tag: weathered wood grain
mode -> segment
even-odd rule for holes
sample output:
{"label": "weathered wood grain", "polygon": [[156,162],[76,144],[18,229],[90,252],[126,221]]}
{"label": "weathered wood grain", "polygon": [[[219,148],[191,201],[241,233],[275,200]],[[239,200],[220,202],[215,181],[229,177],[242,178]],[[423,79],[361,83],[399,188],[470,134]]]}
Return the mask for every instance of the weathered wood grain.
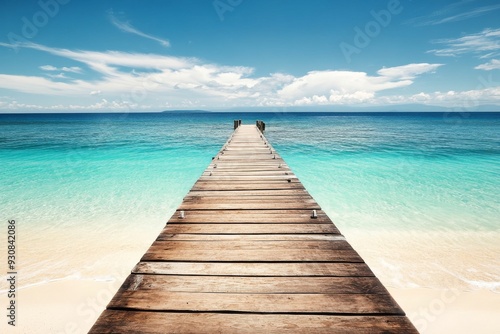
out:
{"label": "weathered wood grain", "polygon": [[303,201],[275,201],[263,204],[258,201],[247,200],[234,202],[232,201],[217,201],[211,202],[207,200],[196,202],[185,201],[180,205],[180,210],[246,210],[269,209],[287,209],[291,210],[300,209],[314,209],[318,210],[322,208],[313,201],[301,200]]}
{"label": "weathered wood grain", "polygon": [[229,293],[201,293],[175,292],[163,290],[138,290],[134,291],[119,291],[107,306],[111,308],[156,311],[221,312],[287,313],[316,314],[360,314],[405,315],[390,295],[372,294],[267,294],[263,293],[257,294]]}
{"label": "weathered wood grain", "polygon": [[91,330],[90,334],[103,333],[159,334],[170,333],[176,333],[183,334],[190,333],[211,334],[215,333],[226,334],[238,333],[243,334],[268,333],[278,334],[287,333],[350,334],[399,333],[413,334],[418,333],[405,316],[333,316],[323,315],[247,314],[190,313],[164,313],[115,310],[106,310],[101,316],[96,324]]}
{"label": "weathered wood grain", "polygon": [[207,250],[199,249],[183,249],[182,251],[174,249],[164,249],[161,247],[151,246],[140,261],[194,261],[233,262],[237,261],[242,262],[287,262],[291,261],[296,262],[300,261],[319,262],[363,262],[362,258],[353,250],[336,250],[314,249],[307,250],[302,249],[272,250],[265,249],[261,250],[252,249],[246,250],[218,249],[211,249]]}
{"label": "weathered wood grain", "polygon": [[253,263],[233,262],[139,262],[133,270],[133,273],[142,274],[169,275],[190,275],[203,276],[207,275],[222,276],[295,276],[299,277],[318,276],[349,277],[358,277],[375,276],[365,263],[346,263],[324,262],[299,262],[277,263],[263,263],[257,262]]}
{"label": "weathered wood grain", "polygon": [[227,196],[231,197],[250,196],[269,196],[273,197],[278,196],[301,196],[310,197],[310,194],[304,189],[283,189],[281,190],[225,190],[215,191],[192,191],[185,197],[193,197],[197,196],[202,197],[218,197]]}
{"label": "weathered wood grain", "polygon": [[285,234],[171,234],[164,232],[159,235],[157,239],[165,241],[169,240],[184,241],[223,241],[227,240],[256,241],[289,241],[296,240],[300,241],[309,240],[345,240],[343,236],[338,234]]}
{"label": "weathered wood grain", "polygon": [[203,240],[191,241],[161,240],[157,240],[152,244],[151,249],[155,247],[164,250],[201,250],[249,250],[282,250],[299,249],[310,250],[314,249],[329,250],[353,250],[352,246],[345,240],[233,240],[201,241]]}
{"label": "weathered wood grain", "polygon": [[159,293],[168,291],[175,292],[224,293],[269,294],[292,294],[296,293],[307,294],[388,294],[387,290],[382,286],[376,277],[286,277],[282,276],[274,277],[215,276],[187,276],[131,274],[123,284],[119,291],[153,290]]}
{"label": "weathered wood grain", "polygon": [[286,176],[288,174],[289,178],[296,177],[291,171],[284,171],[277,168],[274,170],[261,171],[243,170],[237,170],[229,171],[218,168],[210,170],[204,171],[202,175],[205,176],[209,176],[218,177],[224,177],[249,176],[277,177]]}
{"label": "weathered wood grain", "polygon": [[196,192],[192,192],[184,198],[184,203],[208,203],[219,202],[223,201],[226,203],[239,203],[243,202],[248,203],[256,203],[260,204],[264,207],[270,203],[296,202],[303,203],[312,203],[317,204],[315,200],[308,194],[296,195],[270,196],[265,195],[255,196],[242,196],[235,194],[232,196],[218,196],[215,194],[212,196],[201,196],[195,193]]}
{"label": "weathered wood grain", "polygon": [[315,224],[324,223],[333,224],[327,215],[321,210],[317,210],[317,219],[311,218],[312,210],[225,210],[214,210],[208,211],[190,210],[185,212],[184,218],[179,218],[179,210],[169,219],[168,223],[180,223],[184,224],[193,223],[275,223],[294,223]]}
{"label": "weathered wood grain", "polygon": [[212,234],[293,234],[326,234],[324,233],[338,234],[339,232],[333,224],[268,224],[262,223],[264,224],[168,224],[162,233],[169,234],[189,233]]}
{"label": "weathered wood grain", "polygon": [[232,182],[228,181],[224,182],[207,182],[199,181],[193,186],[192,190],[225,190],[229,189],[234,190],[240,189],[249,190],[264,190],[271,189],[275,190],[284,189],[304,189],[302,184],[293,180],[290,182],[275,181],[259,182],[246,182],[248,181],[240,182]]}

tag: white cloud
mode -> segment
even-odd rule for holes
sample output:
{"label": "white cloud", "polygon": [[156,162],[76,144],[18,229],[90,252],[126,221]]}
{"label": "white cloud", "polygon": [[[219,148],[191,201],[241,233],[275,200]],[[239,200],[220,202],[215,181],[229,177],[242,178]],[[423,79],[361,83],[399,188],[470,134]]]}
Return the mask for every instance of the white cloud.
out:
{"label": "white cloud", "polygon": [[[0,88],[2,88],[16,91],[30,94],[51,95],[59,95],[64,96],[65,94],[70,95],[77,93],[80,89],[80,87],[71,83],[55,81],[42,77],[32,76],[12,75],[0,74]],[[91,86],[89,85],[89,91]]]}
{"label": "white cloud", "polygon": [[63,73],[58,73],[60,74],[49,74],[48,76],[52,78],[59,79],[66,79],[69,77],[65,77],[67,76]]}
{"label": "white cloud", "polygon": [[479,7],[471,10],[462,11],[462,12],[454,14],[453,13],[462,6],[466,4],[471,2],[470,0],[468,1],[460,1],[444,7],[437,11],[431,13],[430,15],[418,17],[408,21],[408,23],[414,24],[416,26],[422,26],[437,25],[446,23],[462,21],[468,19],[478,17],[500,9],[500,4]]}
{"label": "white cloud", "polygon": [[51,65],[42,65],[44,66],[40,66],[39,68],[45,71],[57,71],[58,69],[58,68]]}
{"label": "white cloud", "polygon": [[500,87],[489,88],[472,90],[456,92],[458,91],[436,92],[429,94],[429,102],[436,105],[469,108],[480,105],[489,104],[496,104],[500,103]]}
{"label": "white cloud", "polygon": [[65,72],[80,73],[81,73],[81,68],[74,66],[72,67],[62,67],[61,70]]}
{"label": "white cloud", "polygon": [[[58,56],[74,60],[85,64],[95,71],[107,74],[112,74],[117,72],[112,66],[119,66],[142,69],[157,69],[164,68],[179,69],[188,66],[197,61],[194,59],[157,55],[133,53],[114,51],[99,52],[89,51],[74,51],[66,49],[52,48],[33,43],[20,43],[14,46],[19,47],[29,48],[49,53]],[[13,47],[12,45],[0,42],[0,46]]]}
{"label": "white cloud", "polygon": [[371,104],[378,105],[418,104],[447,107],[451,108],[472,109],[477,106],[491,104],[496,105],[500,104],[500,87],[492,87],[490,88],[479,88],[474,90],[462,91],[454,91],[452,90],[443,92],[439,91],[428,93],[422,92],[408,96],[395,95],[378,97],[370,101]]}
{"label": "white cloud", "polygon": [[[32,43],[25,43],[17,46],[37,50],[83,64],[79,69],[87,67],[95,71],[90,79],[83,78],[77,79],[67,78],[63,81],[47,76],[35,76],[0,74],[0,89],[25,93],[30,101],[45,100],[58,101],[51,105],[30,106],[34,110],[119,110],[161,110],[166,106],[173,108],[223,108],[253,106],[272,107],[330,105],[372,105],[402,103],[447,104],[459,104],[472,98],[485,103],[499,103],[498,84],[467,92],[423,93],[408,96],[388,95],[391,89],[408,87],[422,75],[435,72],[442,64],[421,63],[382,68],[372,75],[357,71],[312,71],[302,76],[294,76],[282,73],[273,73],[266,76],[255,76],[253,68],[242,66],[224,66],[204,62],[195,58],[185,58],[160,55],[109,51],[101,52],[52,48]],[[55,76],[69,72],[51,65],[43,65],[44,70],[49,72],[62,71]],[[2,109],[13,108],[21,104],[3,103]],[[77,106],[73,101],[79,101]]]}
{"label": "white cloud", "polygon": [[498,59],[493,59],[488,62],[477,66],[476,65],[475,69],[487,70],[487,71],[491,70],[500,69],[500,60]]}
{"label": "white cloud", "polygon": [[482,56],[486,54],[493,56],[497,55],[500,50],[500,28],[498,29],[485,29],[478,33],[466,35],[458,38],[443,39],[431,41],[435,44],[442,44],[446,46],[441,49],[434,49],[427,52],[432,53],[438,56],[457,56],[470,53]]}
{"label": "white cloud", "polygon": [[394,82],[382,77],[371,77],[363,72],[339,71],[312,71],[304,76],[296,78],[290,84],[286,85],[277,93],[285,99],[297,99],[303,97],[311,97],[314,95],[329,95],[331,91],[338,91],[346,93],[353,93],[359,91],[367,91],[372,92],[409,85],[412,82]]}
{"label": "white cloud", "polygon": [[117,19],[114,14],[113,11],[109,11],[109,16],[111,23],[121,30],[121,31],[137,35],[157,42],[161,45],[165,47],[169,47],[170,46],[170,42],[168,40],[164,39],[151,35],[145,33],[139,30],[134,27],[128,22],[124,22]]}
{"label": "white cloud", "polygon": [[479,59],[488,59],[494,57],[496,54],[494,52],[490,52],[492,53],[489,53],[479,56]]}
{"label": "white cloud", "polygon": [[59,68],[51,65],[42,65],[44,66],[40,66],[39,68],[44,71],[59,71],[77,73],[81,73],[82,71],[83,70],[79,67],[74,66],[72,67],[63,67]]}
{"label": "white cloud", "polygon": [[152,105],[144,105],[117,100],[109,101],[102,99],[99,101],[88,105],[70,104],[59,104],[43,106],[43,105],[24,103],[20,103],[16,101],[6,102],[0,102],[0,108],[7,110],[37,111],[45,112],[60,111],[64,112],[71,111],[123,111],[127,112],[145,110],[143,111],[151,110]]}
{"label": "white cloud", "polygon": [[422,103],[429,102],[431,99],[431,95],[427,93],[421,92],[420,93],[412,95],[410,98],[410,101],[416,103]]}
{"label": "white cloud", "polygon": [[370,76],[363,72],[343,71],[313,71],[302,77],[296,78],[289,84],[284,86],[278,93],[285,101],[293,100],[295,104],[323,104],[327,101],[330,103],[359,103],[364,102],[374,97],[376,92],[407,86],[412,84],[415,77],[424,73],[435,71],[442,64],[410,64],[396,67],[384,68],[377,72],[378,76]]}
{"label": "white cloud", "polygon": [[426,73],[433,72],[438,68],[444,64],[442,64],[416,63],[418,64],[411,64],[389,68],[385,68],[385,67],[377,72],[379,75],[390,78],[402,79],[406,79],[410,80],[413,79],[419,75]]}

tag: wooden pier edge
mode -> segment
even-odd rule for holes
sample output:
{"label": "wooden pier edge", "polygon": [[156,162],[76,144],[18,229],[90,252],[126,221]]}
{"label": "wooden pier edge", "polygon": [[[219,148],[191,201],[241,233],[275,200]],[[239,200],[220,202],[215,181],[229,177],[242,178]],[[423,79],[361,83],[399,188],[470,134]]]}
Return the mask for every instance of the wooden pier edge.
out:
{"label": "wooden pier edge", "polygon": [[257,120],[256,125],[242,125],[240,120],[235,120],[233,133],[194,185],[160,234],[132,271],[88,333],[418,333],[403,311],[359,255],[345,239],[330,219],[303,186],[290,168],[264,136],[265,123]]}

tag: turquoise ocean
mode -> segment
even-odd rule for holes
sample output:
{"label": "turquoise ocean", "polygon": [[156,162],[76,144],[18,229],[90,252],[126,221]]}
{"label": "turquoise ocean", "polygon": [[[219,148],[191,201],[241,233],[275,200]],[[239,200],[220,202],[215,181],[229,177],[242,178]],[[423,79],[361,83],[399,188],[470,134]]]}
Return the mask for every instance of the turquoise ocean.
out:
{"label": "turquoise ocean", "polygon": [[[234,119],[241,119],[246,125],[262,119],[266,124],[266,136],[341,231],[377,273],[386,273],[388,284],[403,287],[443,285],[450,284],[451,280],[436,277],[446,275],[467,284],[499,290],[500,266],[496,245],[500,231],[500,113],[130,113],[120,114],[0,114],[0,197],[2,220],[0,227],[6,231],[7,219],[15,219],[18,225],[19,267],[25,285],[72,277],[87,279],[107,279],[106,270],[120,259],[120,253],[129,255],[123,265],[127,270],[138,260],[231,133]],[[464,265],[446,266],[445,257]],[[412,267],[410,261],[423,263]],[[390,280],[397,273],[398,280]]]}

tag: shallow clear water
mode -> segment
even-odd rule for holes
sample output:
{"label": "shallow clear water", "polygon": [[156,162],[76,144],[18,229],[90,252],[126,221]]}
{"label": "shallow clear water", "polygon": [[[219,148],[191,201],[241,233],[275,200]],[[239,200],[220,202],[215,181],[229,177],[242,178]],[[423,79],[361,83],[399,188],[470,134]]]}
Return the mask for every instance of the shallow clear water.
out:
{"label": "shallow clear water", "polygon": [[500,187],[500,119],[492,116],[488,117],[451,118],[440,114],[428,115],[380,116],[299,117],[300,121],[283,119],[280,127],[271,131],[267,136],[299,176],[306,187],[326,210],[336,218],[336,223],[345,228],[421,230],[498,230],[500,226],[500,197],[497,192]]}
{"label": "shallow clear water", "polygon": [[[96,235],[107,235],[119,241],[141,229],[155,236],[233,130],[232,119],[243,119],[243,123],[254,123],[257,118],[267,122],[266,136],[287,162],[310,192],[346,235],[351,231],[382,232],[500,232],[500,114],[384,114],[372,115],[322,114],[218,114],[116,114],[0,115],[0,171],[2,219],[14,218],[19,221],[24,237],[25,255],[42,254],[45,247],[52,247],[51,261],[40,265],[40,259],[26,259],[24,269],[32,281],[49,276],[50,269],[67,270],[74,263],[69,255],[75,247],[79,249],[75,258],[87,251],[85,241],[75,243],[75,238],[46,241],[44,236],[78,233],[84,238],[95,241]],[[97,254],[104,239],[92,246]],[[29,249],[28,243],[36,245],[42,249]],[[82,260],[82,266],[93,266]]]}

